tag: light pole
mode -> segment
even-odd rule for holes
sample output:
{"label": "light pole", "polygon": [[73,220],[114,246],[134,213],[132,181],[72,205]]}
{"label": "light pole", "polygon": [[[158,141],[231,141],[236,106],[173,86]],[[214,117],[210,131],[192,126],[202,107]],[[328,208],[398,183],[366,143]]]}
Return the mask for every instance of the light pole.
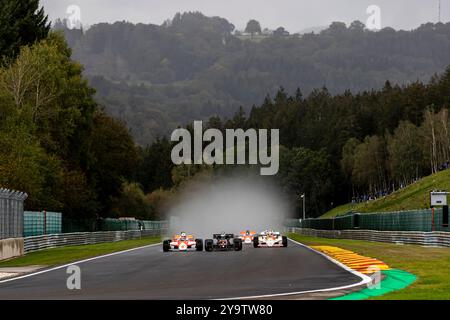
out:
{"label": "light pole", "polygon": [[307,219],[306,218],[306,216],[305,211],[306,213],[305,206],[305,201],[306,197],[305,194],[301,194],[300,196],[303,200],[303,220]]}

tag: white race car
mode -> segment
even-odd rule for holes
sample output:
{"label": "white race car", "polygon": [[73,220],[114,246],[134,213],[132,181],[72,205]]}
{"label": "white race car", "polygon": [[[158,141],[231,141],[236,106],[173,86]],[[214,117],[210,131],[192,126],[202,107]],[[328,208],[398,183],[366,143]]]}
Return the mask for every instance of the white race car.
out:
{"label": "white race car", "polygon": [[203,251],[203,241],[200,239],[194,239],[194,236],[188,235],[184,232],[182,232],[178,235],[176,235],[170,240],[165,240],[163,243],[163,252],[174,251],[189,251],[187,250]]}
{"label": "white race car", "polygon": [[254,237],[253,244],[255,248],[262,247],[287,247],[288,244],[287,237],[280,234],[280,232],[276,232],[271,230],[262,231],[259,235]]}

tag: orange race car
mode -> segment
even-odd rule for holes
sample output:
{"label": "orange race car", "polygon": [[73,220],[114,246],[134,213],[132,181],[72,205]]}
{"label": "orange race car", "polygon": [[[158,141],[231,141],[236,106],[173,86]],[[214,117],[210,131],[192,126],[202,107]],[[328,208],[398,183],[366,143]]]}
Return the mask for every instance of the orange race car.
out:
{"label": "orange race car", "polygon": [[193,235],[188,235],[184,232],[182,232],[178,235],[176,235],[170,240],[165,240],[163,243],[163,252],[174,251],[189,251],[187,250],[203,251],[203,241],[200,239],[195,239]]}
{"label": "orange race car", "polygon": [[243,231],[240,233],[240,237],[243,243],[249,244],[253,243],[254,236],[256,235],[256,232],[247,230],[248,231]]}

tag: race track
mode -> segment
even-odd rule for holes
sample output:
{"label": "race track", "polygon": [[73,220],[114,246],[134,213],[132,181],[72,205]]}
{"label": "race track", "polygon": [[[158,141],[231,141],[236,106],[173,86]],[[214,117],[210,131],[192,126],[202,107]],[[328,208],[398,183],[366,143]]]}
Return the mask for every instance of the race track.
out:
{"label": "race track", "polygon": [[68,275],[65,268],[50,271],[28,277],[7,282],[0,281],[0,300],[9,299],[222,299],[298,292],[346,286],[361,283],[361,278],[345,270],[317,253],[290,241],[288,248],[263,248],[255,249],[251,246],[245,246],[242,252],[179,252],[163,253],[161,245],[153,246],[88,261],[77,264],[81,269],[81,290],[68,290],[66,286]]}

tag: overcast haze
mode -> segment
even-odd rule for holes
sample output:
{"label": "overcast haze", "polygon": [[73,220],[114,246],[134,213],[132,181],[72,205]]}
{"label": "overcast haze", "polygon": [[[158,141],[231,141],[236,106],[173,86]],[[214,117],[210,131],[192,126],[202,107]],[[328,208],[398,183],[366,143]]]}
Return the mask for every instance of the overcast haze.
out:
{"label": "overcast haze", "polygon": [[[227,19],[239,29],[243,29],[250,18],[254,18],[261,22],[262,27],[272,29],[282,26],[292,32],[297,32],[307,28],[319,26],[327,26],[334,21],[342,21],[348,23],[355,20],[366,22],[368,16],[365,11],[369,5],[378,5],[381,9],[382,27],[390,26],[396,29],[403,29],[407,30],[418,27],[422,23],[438,21],[438,0],[313,0],[191,0],[40,0],[51,20],[67,17],[66,10],[69,5],[78,5],[81,10],[81,22],[86,25],[90,25],[100,22],[126,21],[159,24],[172,17],[178,12],[193,11],[199,11],[208,16],[219,16]],[[441,0],[442,6],[442,22],[448,22],[450,18],[450,0]]]}

